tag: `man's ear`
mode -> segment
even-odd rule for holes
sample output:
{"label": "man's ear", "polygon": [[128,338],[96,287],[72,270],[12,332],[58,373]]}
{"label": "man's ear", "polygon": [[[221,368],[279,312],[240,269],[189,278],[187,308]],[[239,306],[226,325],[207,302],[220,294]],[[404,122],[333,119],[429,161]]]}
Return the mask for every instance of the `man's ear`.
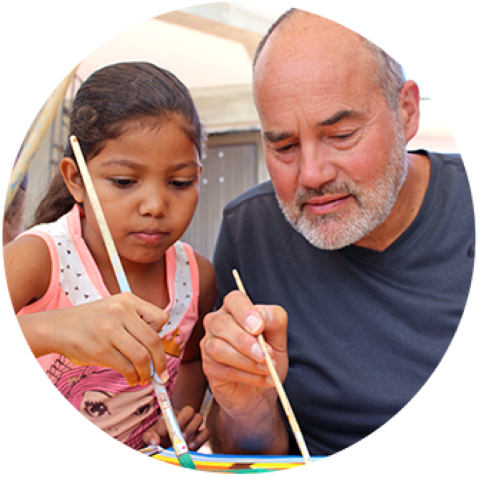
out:
{"label": "man's ear", "polygon": [[409,80],[404,83],[400,92],[399,97],[398,109],[401,121],[403,125],[405,137],[405,142],[408,143],[417,133],[419,126],[420,112],[419,107],[420,97],[418,85],[413,81]]}
{"label": "man's ear", "polygon": [[79,171],[77,166],[75,162],[72,158],[68,157],[64,157],[61,161],[60,166],[60,171],[63,177],[65,184],[77,203],[83,203],[84,199],[84,188],[82,179]]}

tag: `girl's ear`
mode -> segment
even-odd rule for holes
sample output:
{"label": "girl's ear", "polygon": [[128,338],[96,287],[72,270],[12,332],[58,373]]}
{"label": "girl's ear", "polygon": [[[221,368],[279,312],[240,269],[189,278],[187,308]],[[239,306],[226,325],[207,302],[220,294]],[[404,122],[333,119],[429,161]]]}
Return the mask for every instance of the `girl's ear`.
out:
{"label": "girl's ear", "polygon": [[84,199],[84,191],[83,182],[79,171],[75,162],[72,158],[68,157],[64,157],[60,164],[60,171],[63,177],[65,183],[69,191],[77,203],[83,203]]}

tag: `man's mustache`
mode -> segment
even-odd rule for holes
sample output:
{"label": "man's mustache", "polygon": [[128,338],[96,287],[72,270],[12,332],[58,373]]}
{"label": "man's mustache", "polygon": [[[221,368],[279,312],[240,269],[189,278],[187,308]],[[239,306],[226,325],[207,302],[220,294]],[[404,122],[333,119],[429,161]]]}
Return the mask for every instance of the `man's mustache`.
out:
{"label": "man's mustache", "polygon": [[296,192],[294,199],[294,202],[297,207],[301,207],[309,200],[318,197],[322,197],[327,195],[331,195],[346,194],[354,196],[356,198],[358,194],[357,188],[350,185],[345,182],[338,184],[326,184],[318,188],[310,188],[302,190]]}

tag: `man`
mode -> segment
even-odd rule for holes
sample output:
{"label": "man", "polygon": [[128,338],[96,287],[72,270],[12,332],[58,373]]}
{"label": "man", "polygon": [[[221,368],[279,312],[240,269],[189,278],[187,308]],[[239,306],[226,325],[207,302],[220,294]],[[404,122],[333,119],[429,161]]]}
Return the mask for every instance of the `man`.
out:
{"label": "man", "polygon": [[[262,127],[266,159],[272,181],[244,193],[226,207],[215,256],[220,309],[205,319],[206,334],[202,342],[204,368],[215,400],[207,420],[214,451],[229,453],[298,453],[255,336],[263,333],[312,455],[330,455],[355,443],[388,421],[417,393],[441,360],[458,326],[470,287],[474,252],[473,205],[460,156],[435,154],[424,151],[406,152],[406,145],[417,132],[419,121],[419,89],[413,81],[405,81],[401,67],[377,47],[355,33],[319,16],[293,9],[280,18],[260,44],[254,62],[254,95]],[[250,299],[235,290],[231,269],[239,271]],[[274,303],[280,306],[252,305]]]}

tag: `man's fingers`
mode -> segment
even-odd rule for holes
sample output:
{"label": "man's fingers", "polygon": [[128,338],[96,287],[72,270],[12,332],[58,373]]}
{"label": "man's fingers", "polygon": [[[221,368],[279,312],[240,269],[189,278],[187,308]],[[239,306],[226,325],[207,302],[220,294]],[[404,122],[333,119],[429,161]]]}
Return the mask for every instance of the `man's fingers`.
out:
{"label": "man's fingers", "polygon": [[[268,370],[265,361],[265,357],[256,337],[251,345],[243,354],[235,349],[228,343],[221,339],[213,337],[208,337],[205,341],[202,350],[204,356],[209,358],[217,363],[248,372],[258,374],[267,374]],[[267,344],[267,349],[270,347]]]}
{"label": "man's fingers", "polygon": [[249,333],[253,335],[258,335],[264,330],[264,322],[262,314],[258,308],[254,306],[248,297],[243,292],[237,291],[233,291],[225,297],[224,304],[224,308],[225,312],[235,317],[235,319],[240,326]]}
{"label": "man's fingers", "polygon": [[287,336],[288,316],[286,312],[282,307],[274,305],[258,305],[264,319],[265,327],[263,334],[265,339],[271,346],[275,352],[283,353],[287,353]]}
{"label": "man's fingers", "polygon": [[206,373],[209,377],[210,384],[217,389],[219,389],[225,386],[230,387],[238,384],[242,384],[254,387],[269,387],[273,384],[267,366],[263,364],[258,366],[258,369],[254,372],[244,370],[217,362],[207,357],[204,361],[203,365]]}
{"label": "man's fingers", "polygon": [[208,331],[206,338],[206,345],[218,358],[222,362],[233,364],[231,361],[232,356],[238,354],[260,363],[265,361],[263,353],[258,343],[258,339],[254,336],[246,332],[235,320],[232,316],[221,311],[207,317],[206,327]]}
{"label": "man's fingers", "polygon": [[[282,308],[264,306],[254,307],[246,296],[240,292],[232,292],[225,301],[225,306],[220,310],[205,317],[206,334],[201,343],[202,354],[204,358],[203,366],[207,376],[212,377],[218,373],[219,369],[226,373],[223,377],[219,376],[218,382],[223,382],[227,377],[233,381],[263,387],[267,386],[265,378],[269,374],[264,354],[256,336],[249,333],[242,327],[241,320],[245,317],[245,325],[248,326],[248,318],[256,314],[262,322],[261,329],[265,328],[264,320],[268,320],[270,327],[275,326],[283,321],[276,316]],[[278,349],[286,349],[286,330],[282,329],[285,336],[282,341],[279,336],[277,345]],[[271,357],[274,358],[273,348],[267,342],[267,349]],[[271,335],[281,335],[282,331],[278,332],[271,329]]]}
{"label": "man's fingers", "polygon": [[[206,334],[201,343],[204,370],[210,381],[217,387],[225,383],[238,383],[260,387],[270,387],[272,383],[264,354],[256,335],[249,333],[245,328],[251,326],[251,330],[256,332],[262,330],[266,341],[267,349],[275,364],[275,352],[286,355],[286,337],[287,313],[279,306],[253,306],[247,296],[241,292],[232,292],[226,298],[222,309],[205,317]],[[278,355],[281,359],[282,365],[282,375],[285,374],[284,356]],[[262,322],[260,327],[253,324],[253,316]]]}

